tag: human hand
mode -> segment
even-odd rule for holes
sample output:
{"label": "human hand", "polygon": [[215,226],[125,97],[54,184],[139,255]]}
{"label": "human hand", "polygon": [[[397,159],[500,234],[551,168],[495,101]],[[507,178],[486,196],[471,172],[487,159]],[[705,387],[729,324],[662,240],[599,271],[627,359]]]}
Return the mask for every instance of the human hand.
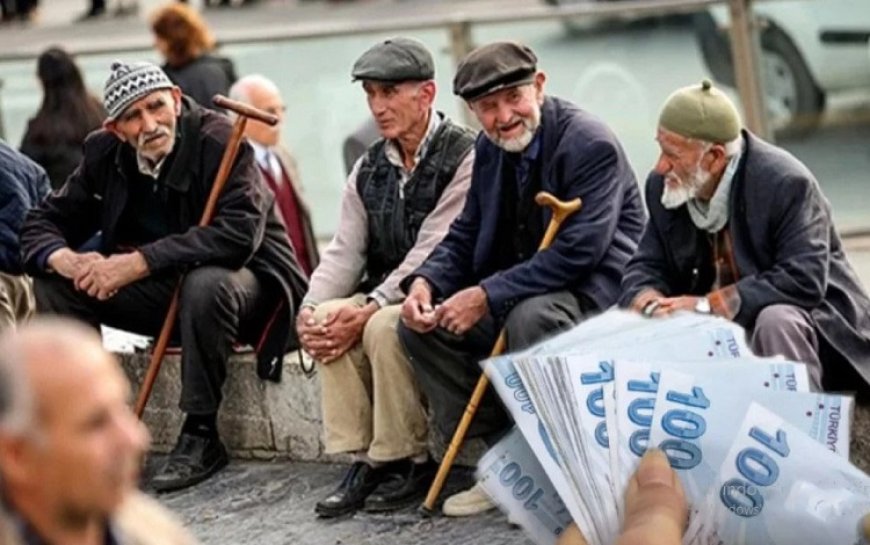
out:
{"label": "human hand", "polygon": [[432,330],[438,325],[431,302],[431,290],[428,283],[424,278],[418,277],[413,281],[408,294],[402,306],[401,313],[401,320],[408,328],[419,333],[425,333]]}
{"label": "human hand", "polygon": [[440,326],[456,335],[462,335],[474,326],[488,311],[488,302],[486,292],[480,286],[474,286],[457,292],[438,307],[435,312],[435,317]]}
{"label": "human hand", "polygon": [[328,315],[321,324],[323,328],[323,334],[320,338],[316,338],[310,343],[315,352],[310,354],[323,364],[330,363],[343,355],[361,341],[364,328],[369,319],[380,307],[375,303],[371,302],[362,307],[350,306],[344,307]]}
{"label": "human hand", "polygon": [[659,304],[653,313],[654,318],[655,317],[667,316],[678,311],[686,311],[693,312],[695,309],[700,297],[694,296],[677,296],[679,297],[662,298],[658,300]]}
{"label": "human hand", "polygon": [[[688,507],[682,487],[676,474],[670,466],[667,457],[659,449],[648,449],[629,484],[625,494],[625,519],[622,532],[614,545],[680,545],[688,516]],[[575,524],[571,524],[559,538],[557,545],[589,545]]]}
{"label": "human hand", "polygon": [[118,290],[131,283],[148,276],[149,270],[143,255],[139,251],[122,254],[116,254],[109,257],[91,261],[80,268],[74,279],[75,287],[79,290],[84,291],[90,296],[102,301],[108,299],[116,294]]}
{"label": "human hand", "polygon": [[51,253],[47,261],[48,266],[53,270],[62,276],[71,280],[75,278],[83,267],[95,261],[105,259],[102,255],[96,252],[79,253],[67,248],[61,248]]}

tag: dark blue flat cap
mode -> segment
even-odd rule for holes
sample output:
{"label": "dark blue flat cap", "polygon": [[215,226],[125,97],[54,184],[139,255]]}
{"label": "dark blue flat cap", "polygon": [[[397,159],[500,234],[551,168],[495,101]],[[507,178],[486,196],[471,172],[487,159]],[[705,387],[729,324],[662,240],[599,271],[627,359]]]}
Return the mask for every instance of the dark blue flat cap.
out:
{"label": "dark blue flat cap", "polygon": [[537,57],[531,49],[524,45],[514,42],[495,42],[478,48],[467,55],[459,64],[453,83],[453,93],[467,100],[473,100],[502,89],[532,83],[536,72]]}

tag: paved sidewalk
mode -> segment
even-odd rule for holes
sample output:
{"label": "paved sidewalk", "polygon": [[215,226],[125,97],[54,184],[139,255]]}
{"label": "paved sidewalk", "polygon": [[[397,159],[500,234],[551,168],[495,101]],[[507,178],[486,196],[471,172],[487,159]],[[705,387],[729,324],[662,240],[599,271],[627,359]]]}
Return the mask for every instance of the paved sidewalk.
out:
{"label": "paved sidewalk", "polygon": [[[343,474],[344,467],[326,464],[296,463],[282,461],[273,463],[235,462],[214,478],[192,489],[162,496],[158,499],[178,514],[204,544],[215,545],[344,545],[394,545],[407,544],[430,545],[531,545],[520,530],[510,526],[503,515],[496,510],[477,517],[451,519],[444,517],[422,518],[413,507],[390,515],[374,515],[360,512],[351,517],[329,520],[318,518],[314,513],[314,504],[330,493]],[[454,479],[449,487],[455,490],[461,483]]]}

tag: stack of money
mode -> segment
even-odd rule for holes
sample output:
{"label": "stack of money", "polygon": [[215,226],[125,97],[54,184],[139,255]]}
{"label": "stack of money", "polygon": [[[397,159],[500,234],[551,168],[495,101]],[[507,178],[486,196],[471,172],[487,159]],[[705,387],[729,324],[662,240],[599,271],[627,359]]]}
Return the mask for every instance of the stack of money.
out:
{"label": "stack of money", "polygon": [[690,508],[690,521],[684,544],[729,545],[860,543],[860,518],[870,512],[870,478],[848,462],[849,432],[853,411],[852,396],[810,392],[806,366],[798,362],[754,357],[745,342],[744,330],[731,322],[711,316],[687,313],[663,320],[649,320],[633,314],[612,310],[525,351],[493,358],[481,363],[489,379],[516,422],[516,428],[482,458],[477,471],[485,490],[538,545],[551,545],[573,520],[591,545],[610,545],[617,540],[624,509],[623,494],[646,449],[652,445],[664,451],[682,482]]}

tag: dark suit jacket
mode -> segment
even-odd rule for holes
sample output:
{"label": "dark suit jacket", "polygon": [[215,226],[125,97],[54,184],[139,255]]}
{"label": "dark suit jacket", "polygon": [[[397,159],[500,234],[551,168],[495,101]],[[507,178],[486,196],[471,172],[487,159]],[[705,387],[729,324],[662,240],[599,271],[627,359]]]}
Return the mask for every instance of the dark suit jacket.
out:
{"label": "dark suit jacket", "polygon": [[[739,279],[734,286],[740,297],[740,308],[733,320],[751,330],[759,312],[768,305],[789,304],[809,310],[820,335],[870,383],[870,301],[845,255],[831,215],[831,208],[812,173],[792,155],[744,131],[745,151],[731,188],[729,226]],[[647,180],[646,198],[650,219],[637,252],[627,269],[620,304],[627,307],[644,289],[653,288],[666,295],[705,295],[711,286],[697,282],[699,238],[708,236],[695,227],[685,206],[672,210],[665,209],[660,202],[664,178],[654,173]]]}
{"label": "dark suit jacket", "polygon": [[[563,201],[579,197],[584,201],[581,210],[566,220],[551,247],[505,270],[491,271],[496,237],[514,235],[498,231],[500,202],[503,183],[515,183],[513,177],[504,175],[506,153],[482,134],[478,137],[471,185],[464,209],[445,237],[428,258],[403,284],[407,288],[414,276],[425,276],[440,297],[446,297],[461,289],[478,283],[486,290],[491,314],[502,318],[519,302],[528,297],[564,290],[587,296],[602,310],[616,302],[625,265],[635,250],[645,221],[645,216],[636,179],[623,150],[615,136],[601,121],[567,101],[547,96],[542,107],[540,163],[541,187]],[[542,216],[545,228],[551,215],[548,209]]]}

